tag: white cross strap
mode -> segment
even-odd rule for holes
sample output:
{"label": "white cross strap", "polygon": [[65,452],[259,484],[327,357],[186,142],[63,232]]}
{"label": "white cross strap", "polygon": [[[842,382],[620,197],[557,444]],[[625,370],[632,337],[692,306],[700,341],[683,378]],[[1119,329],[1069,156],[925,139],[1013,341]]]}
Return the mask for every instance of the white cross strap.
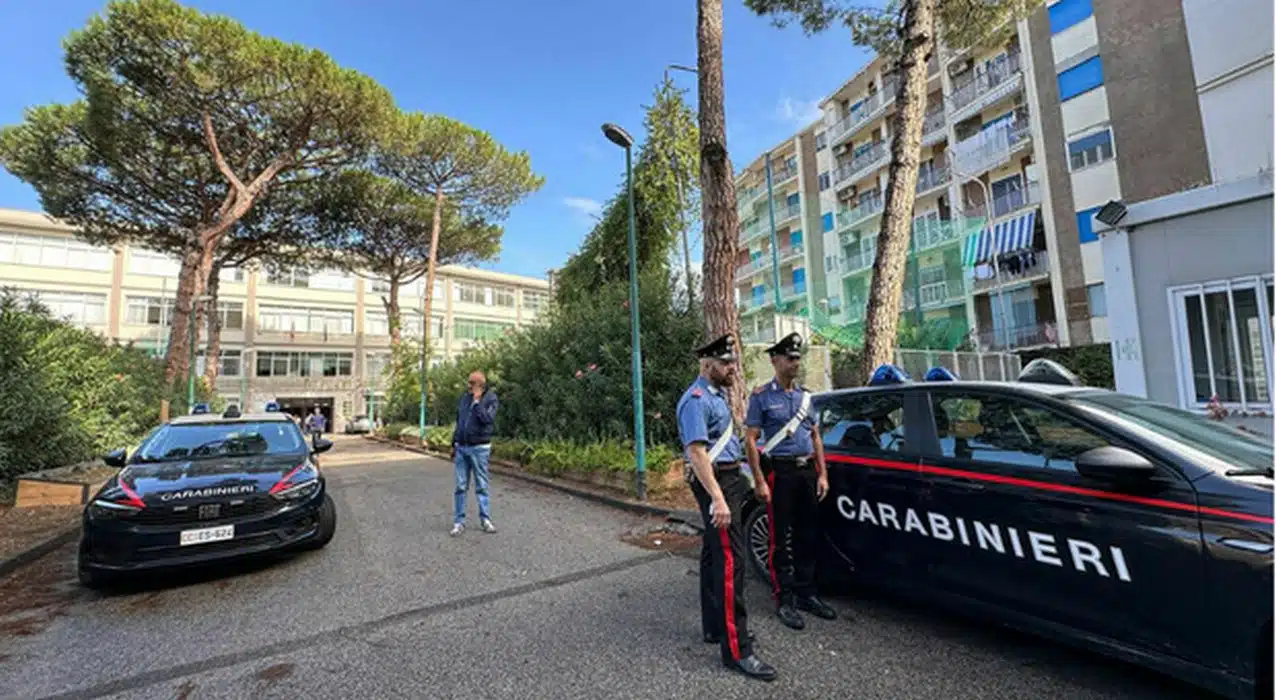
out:
{"label": "white cross strap", "polygon": [[717,459],[725,449],[730,440],[733,431],[730,425],[711,447],[708,453],[708,458],[711,465],[715,463]]}
{"label": "white cross strap", "polygon": [[770,437],[760,451],[765,454],[768,453],[783,441],[795,434],[802,422],[807,416],[810,408],[811,396],[809,392],[804,391],[799,409],[786,425],[779,431]]}

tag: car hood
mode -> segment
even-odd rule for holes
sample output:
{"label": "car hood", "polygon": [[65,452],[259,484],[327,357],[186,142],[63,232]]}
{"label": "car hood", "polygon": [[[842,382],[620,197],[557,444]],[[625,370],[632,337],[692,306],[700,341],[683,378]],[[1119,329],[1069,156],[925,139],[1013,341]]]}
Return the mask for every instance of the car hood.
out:
{"label": "car hood", "polygon": [[119,475],[147,504],[194,502],[212,498],[247,497],[268,493],[271,487],[305,460],[305,455],[260,455],[249,457],[219,458],[130,465]]}

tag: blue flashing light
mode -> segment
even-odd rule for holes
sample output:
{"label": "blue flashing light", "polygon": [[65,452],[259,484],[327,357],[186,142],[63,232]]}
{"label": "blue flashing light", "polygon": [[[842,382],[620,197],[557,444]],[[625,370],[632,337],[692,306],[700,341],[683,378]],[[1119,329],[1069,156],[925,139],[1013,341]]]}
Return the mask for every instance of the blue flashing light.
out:
{"label": "blue flashing light", "polygon": [[874,371],[868,383],[868,386],[877,386],[906,383],[912,380],[903,369],[891,364],[883,364]]}
{"label": "blue flashing light", "polygon": [[275,401],[271,401],[266,403],[264,408],[265,412],[277,412],[281,410],[279,403]]}
{"label": "blue flashing light", "polygon": [[191,413],[192,415],[205,414],[209,413],[210,409],[209,404],[205,403],[196,403],[192,408]]}
{"label": "blue flashing light", "polygon": [[927,371],[925,377],[925,381],[929,382],[936,381],[955,381],[959,380],[956,374],[944,367],[940,366],[936,366]]}

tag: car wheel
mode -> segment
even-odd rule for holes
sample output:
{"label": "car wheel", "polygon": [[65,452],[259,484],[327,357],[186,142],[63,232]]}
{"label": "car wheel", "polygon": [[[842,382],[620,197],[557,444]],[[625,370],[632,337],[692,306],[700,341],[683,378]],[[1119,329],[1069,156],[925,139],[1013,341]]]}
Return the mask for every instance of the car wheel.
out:
{"label": "car wheel", "polygon": [[745,539],[749,557],[755,573],[762,580],[769,583],[770,579],[769,559],[770,553],[770,522],[767,508],[760,504],[750,512],[745,522]]}
{"label": "car wheel", "polygon": [[1255,699],[1260,700],[1273,700],[1273,653],[1272,630],[1271,623],[1265,626],[1260,639],[1264,640],[1258,646],[1260,650],[1257,659],[1255,682]]}
{"label": "car wheel", "polygon": [[337,515],[334,501],[326,492],[318,513],[318,527],[312,539],[304,544],[302,548],[306,550],[316,550],[325,547],[331,540],[335,534]]}
{"label": "car wheel", "polygon": [[77,560],[77,573],[79,582],[87,588],[94,590],[100,590],[108,586],[112,581],[112,577],[105,573],[86,566],[87,554],[87,541],[81,539]]}

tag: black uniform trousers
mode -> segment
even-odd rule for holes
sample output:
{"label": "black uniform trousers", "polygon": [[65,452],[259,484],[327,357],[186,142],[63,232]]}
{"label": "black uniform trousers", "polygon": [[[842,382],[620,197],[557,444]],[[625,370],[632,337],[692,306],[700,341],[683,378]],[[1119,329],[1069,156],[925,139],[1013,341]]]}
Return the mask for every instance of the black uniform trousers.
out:
{"label": "black uniform trousers", "polygon": [[703,633],[717,635],[720,639],[722,658],[729,663],[753,655],[748,633],[744,591],[746,560],[743,532],[743,506],[751,490],[744,476],[737,467],[715,471],[715,476],[731,513],[731,524],[725,528],[717,528],[712,524],[709,509],[712,499],[697,478],[692,480],[692,489],[704,521],[704,530],[700,565],[700,593]]}
{"label": "black uniform trousers", "polygon": [[795,457],[764,457],[762,466],[771,492],[771,501],[768,505],[770,532],[769,572],[771,579],[773,597],[777,605],[792,605],[796,597],[810,597],[815,595],[815,559],[818,542],[818,502],[816,490],[817,476],[813,460],[808,458],[803,466]]}

